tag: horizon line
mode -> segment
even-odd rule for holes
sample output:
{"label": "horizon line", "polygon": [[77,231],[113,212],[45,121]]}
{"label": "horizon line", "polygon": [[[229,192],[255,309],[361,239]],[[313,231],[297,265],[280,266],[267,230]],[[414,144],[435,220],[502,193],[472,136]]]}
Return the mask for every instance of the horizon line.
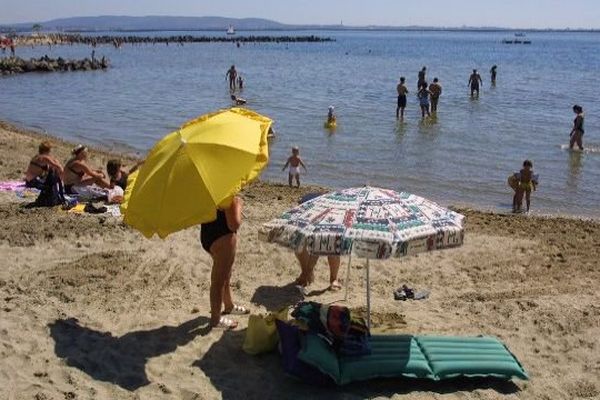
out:
{"label": "horizon line", "polygon": [[[393,30],[477,30],[500,31],[509,31],[513,30],[522,31],[585,31],[599,31],[600,27],[591,28],[577,27],[569,27],[555,28],[547,27],[543,28],[527,27],[481,26],[471,26],[467,25],[455,26],[413,25],[378,25],[374,24],[358,25],[346,25],[342,23],[336,24],[292,23],[286,23],[261,17],[241,17],[207,16],[164,15],[157,14],[151,15],[129,15],[104,14],[100,15],[88,15],[64,17],[58,17],[42,21],[8,22],[0,23],[0,27],[9,27],[17,25],[38,24],[46,23],[62,19],[93,18],[119,17],[134,18],[150,18],[154,17],[165,18],[220,18],[234,20],[259,19],[275,23],[289,27],[288,29],[305,27],[304,29],[314,28],[341,29],[370,29]],[[283,28],[252,29],[247,30],[287,30]],[[200,30],[208,30],[206,29],[197,29]]]}

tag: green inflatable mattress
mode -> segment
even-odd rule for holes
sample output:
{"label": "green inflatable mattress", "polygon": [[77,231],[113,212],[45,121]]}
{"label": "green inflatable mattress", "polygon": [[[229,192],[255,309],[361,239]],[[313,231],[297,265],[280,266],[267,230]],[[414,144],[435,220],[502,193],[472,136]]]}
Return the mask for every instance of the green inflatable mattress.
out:
{"label": "green inflatable mattress", "polygon": [[372,352],[369,356],[351,357],[339,357],[327,343],[317,335],[308,334],[304,337],[301,351],[297,356],[303,361],[314,366],[332,378],[337,384],[342,385],[352,382],[384,377],[395,377],[424,378],[438,380],[459,377],[494,377],[504,379],[517,378],[527,380],[528,375],[514,355],[497,338],[488,336],[470,337],[391,335],[375,335],[371,337]]}

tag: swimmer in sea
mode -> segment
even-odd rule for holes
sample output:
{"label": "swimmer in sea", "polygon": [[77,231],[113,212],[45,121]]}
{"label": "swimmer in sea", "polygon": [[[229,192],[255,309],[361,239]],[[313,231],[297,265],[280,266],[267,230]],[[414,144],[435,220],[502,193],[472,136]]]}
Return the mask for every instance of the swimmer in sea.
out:
{"label": "swimmer in sea", "polygon": [[418,80],[417,89],[419,90],[424,82],[426,81],[426,71],[427,69],[424,65],[420,71],[419,70],[418,76]]}
{"label": "swimmer in sea", "polygon": [[437,112],[437,107],[439,99],[442,93],[442,87],[439,83],[439,79],[436,77],[433,81],[429,86],[430,97],[431,103],[431,110],[432,114]]}
{"label": "swimmer in sea", "polygon": [[470,86],[471,92],[471,97],[475,97],[474,96],[475,91],[477,94],[477,98],[479,95],[480,85],[483,85],[483,83],[480,75],[475,68],[474,70],[473,68],[473,72],[470,76],[468,84]]}
{"label": "swimmer in sea", "polygon": [[328,107],[328,113],[327,124],[335,124],[336,122],[336,117],[334,113],[334,106],[332,105]]}
{"label": "swimmer in sea", "polygon": [[396,113],[396,118],[402,120],[404,119],[404,111],[406,107],[408,90],[405,84],[405,78],[400,76],[400,81],[397,86],[397,93],[398,93]]}
{"label": "swimmer in sea", "polygon": [[490,71],[491,79],[491,83],[494,87],[496,84],[497,71],[497,66],[495,65],[493,65]]}
{"label": "swimmer in sea", "polygon": [[245,105],[247,101],[245,99],[235,96],[237,95],[232,94],[231,96],[231,100],[236,104],[234,105]]}
{"label": "swimmer in sea", "polygon": [[225,78],[229,80],[229,84],[230,90],[234,91],[236,87],[236,84],[237,72],[234,65],[233,64],[227,72]]}
{"label": "swimmer in sea", "polygon": [[577,144],[580,150],[584,151],[583,150],[582,138],[584,134],[584,119],[583,108],[578,105],[573,105],[573,111],[576,115],[573,124],[573,128],[570,134],[570,141],[569,148],[573,149],[574,145]]}
{"label": "swimmer in sea", "polygon": [[300,186],[300,165],[305,171],[307,170],[305,165],[299,156],[299,148],[295,145],[292,149],[292,155],[290,156],[282,169],[282,171],[286,169],[289,164],[289,172],[288,176],[289,186],[292,187],[293,180],[295,177],[298,189]]}
{"label": "swimmer in sea", "polygon": [[427,82],[423,82],[417,94],[417,95],[422,113],[422,117],[424,120],[425,116],[425,115],[430,116],[429,102],[429,98],[431,94],[431,93],[427,88]]}

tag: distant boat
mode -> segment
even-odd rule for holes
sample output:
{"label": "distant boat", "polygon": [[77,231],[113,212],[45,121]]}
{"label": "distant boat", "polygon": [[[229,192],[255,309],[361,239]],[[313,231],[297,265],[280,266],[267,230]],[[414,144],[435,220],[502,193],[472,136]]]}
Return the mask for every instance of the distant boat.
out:
{"label": "distant boat", "polygon": [[233,26],[234,25],[229,25],[229,26],[226,32],[227,35],[233,35],[235,34],[235,30]]}
{"label": "distant boat", "polygon": [[506,38],[502,40],[502,43],[507,44],[532,44],[531,40],[526,39],[524,33],[515,33],[513,38]]}

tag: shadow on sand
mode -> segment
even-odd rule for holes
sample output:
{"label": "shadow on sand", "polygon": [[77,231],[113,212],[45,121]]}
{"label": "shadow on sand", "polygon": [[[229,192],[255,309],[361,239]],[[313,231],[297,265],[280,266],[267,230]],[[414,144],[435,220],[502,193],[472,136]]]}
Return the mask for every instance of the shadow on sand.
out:
{"label": "shadow on sand", "polygon": [[114,336],[109,332],[100,332],[80,325],[75,318],[57,320],[49,324],[50,333],[55,342],[55,352],[57,356],[64,359],[68,365],[79,369],[97,380],[112,383],[131,391],[135,390],[150,383],[146,375],[145,366],[148,359],[174,351],[178,346],[182,346],[190,342],[198,335],[206,335],[209,331],[209,319],[205,317],[199,317],[177,326],[165,326],[152,330],[131,332],[119,337]]}
{"label": "shadow on sand", "polygon": [[192,364],[201,370],[221,394],[223,400],[246,399],[293,398],[330,400],[335,399],[359,399],[381,397],[391,397],[395,394],[408,394],[422,392],[429,392],[437,394],[447,394],[459,392],[471,392],[477,390],[491,390],[503,395],[516,393],[520,391],[519,387],[512,382],[492,378],[478,379],[469,379],[465,378],[442,381],[397,378],[393,379],[380,379],[354,383],[344,386],[317,386],[304,383],[286,375],[280,365],[279,356],[276,352],[260,356],[249,356],[241,350],[246,331],[233,331],[224,333],[221,339],[214,343],[202,359],[196,361]]}
{"label": "shadow on sand", "polygon": [[261,286],[257,288],[251,299],[251,302],[256,304],[265,306],[266,309],[270,311],[276,311],[281,309],[282,307],[295,304],[303,300],[304,296],[299,291],[294,283],[290,283],[284,286]]}

